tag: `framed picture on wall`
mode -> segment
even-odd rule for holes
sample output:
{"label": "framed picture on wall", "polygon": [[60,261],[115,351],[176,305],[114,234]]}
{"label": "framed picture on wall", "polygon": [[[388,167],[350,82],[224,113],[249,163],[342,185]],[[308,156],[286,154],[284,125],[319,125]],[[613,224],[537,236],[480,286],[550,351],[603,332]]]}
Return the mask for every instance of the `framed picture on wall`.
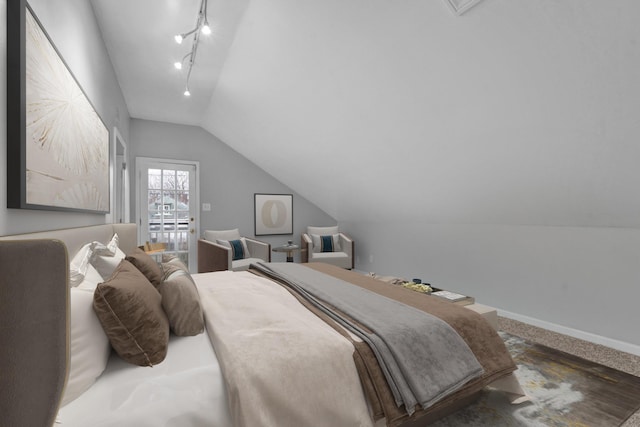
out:
{"label": "framed picture on wall", "polygon": [[292,194],[264,194],[254,193],[254,199],[255,221],[255,236],[268,235],[288,235],[293,234],[293,219]]}
{"label": "framed picture on wall", "polygon": [[25,0],[7,1],[7,207],[12,208],[108,213],[110,209],[109,131],[75,78],[34,12]]}

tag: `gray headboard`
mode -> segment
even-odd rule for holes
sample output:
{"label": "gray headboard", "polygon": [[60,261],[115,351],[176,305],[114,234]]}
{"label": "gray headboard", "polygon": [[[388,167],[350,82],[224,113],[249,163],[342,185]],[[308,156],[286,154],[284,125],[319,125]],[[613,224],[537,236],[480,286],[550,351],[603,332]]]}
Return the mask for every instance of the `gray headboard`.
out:
{"label": "gray headboard", "polygon": [[116,223],[66,229],[14,235],[0,237],[0,240],[50,239],[54,239],[62,241],[67,248],[68,254],[70,258],[81,248],[83,244],[94,241],[99,241],[105,244],[110,240],[114,233],[118,233],[120,249],[126,254],[138,246],[137,239],[137,227],[135,223],[123,224]]}
{"label": "gray headboard", "polygon": [[54,422],[66,380],[69,354],[69,259],[86,243],[94,241],[107,242],[118,232],[119,247],[127,254],[137,246],[137,229],[135,224],[106,224],[100,225],[0,237],[0,424],[15,427],[51,426]]}

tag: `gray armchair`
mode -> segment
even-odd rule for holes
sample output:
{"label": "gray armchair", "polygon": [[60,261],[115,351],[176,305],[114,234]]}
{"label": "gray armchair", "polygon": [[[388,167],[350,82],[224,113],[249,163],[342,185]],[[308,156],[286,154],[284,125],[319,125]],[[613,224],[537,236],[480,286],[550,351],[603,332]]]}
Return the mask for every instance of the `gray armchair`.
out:
{"label": "gray armchair", "polygon": [[338,226],[328,227],[314,227],[308,226],[307,233],[303,233],[301,237],[301,252],[302,262],[323,262],[341,267],[347,269],[354,269],[354,242],[350,237],[343,233],[339,232]]}
{"label": "gray armchair", "polygon": [[239,229],[231,230],[206,230],[203,234],[203,239],[198,240],[198,273],[227,270],[238,271],[247,270],[251,263],[262,262],[270,262],[271,258],[271,247],[268,243],[253,239],[240,236]]}

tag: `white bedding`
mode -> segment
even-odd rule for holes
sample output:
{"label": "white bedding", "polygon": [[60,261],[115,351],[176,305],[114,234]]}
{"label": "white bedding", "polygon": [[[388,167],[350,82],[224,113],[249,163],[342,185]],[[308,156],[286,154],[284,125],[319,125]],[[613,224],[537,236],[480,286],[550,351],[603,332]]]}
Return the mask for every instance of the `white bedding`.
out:
{"label": "white bedding", "polygon": [[163,362],[151,368],[135,366],[123,361],[117,354],[112,353],[107,369],[93,386],[78,398],[59,410],[56,426],[73,427],[107,427],[197,427],[201,426],[222,427],[232,426],[227,406],[224,382],[216,356],[207,334],[203,333],[192,337],[171,337],[166,358]]}

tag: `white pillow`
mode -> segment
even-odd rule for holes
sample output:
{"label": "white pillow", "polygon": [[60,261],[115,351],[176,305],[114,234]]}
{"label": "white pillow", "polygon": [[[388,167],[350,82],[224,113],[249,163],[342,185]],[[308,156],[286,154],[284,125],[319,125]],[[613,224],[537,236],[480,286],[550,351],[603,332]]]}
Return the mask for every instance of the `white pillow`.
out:
{"label": "white pillow", "polygon": [[86,289],[70,288],[70,351],[69,376],[62,400],[61,407],[77,398],[92,385],[105,369],[110,355],[111,349],[109,341],[93,309],[93,291]]}
{"label": "white pillow", "polygon": [[[330,252],[337,252],[341,251],[340,244],[339,234],[335,234],[326,236],[322,236],[315,234],[311,234],[313,249],[313,253]],[[329,238],[328,241],[322,239]],[[326,242],[329,245],[325,245]]]}
{"label": "white pillow", "polygon": [[79,289],[83,289],[88,290],[95,291],[98,284],[104,282],[103,278],[98,272],[93,265],[89,264],[85,276],[83,280],[77,287]]}
{"label": "white pillow", "polygon": [[108,256],[114,256],[119,245],[119,238],[116,232],[110,241],[105,245],[99,242],[94,242],[94,246],[93,251],[99,255]]}
{"label": "white pillow", "polygon": [[96,269],[102,278],[106,280],[110,277],[122,259],[124,259],[126,255],[118,248],[119,239],[117,233],[116,233],[107,245],[102,245],[97,252],[95,250],[90,262]]}
{"label": "white pillow", "polygon": [[70,286],[73,287],[78,286],[83,280],[87,272],[87,269],[90,264],[90,261],[92,254],[94,243],[88,243],[83,245],[80,250],[76,253],[70,263]]}

